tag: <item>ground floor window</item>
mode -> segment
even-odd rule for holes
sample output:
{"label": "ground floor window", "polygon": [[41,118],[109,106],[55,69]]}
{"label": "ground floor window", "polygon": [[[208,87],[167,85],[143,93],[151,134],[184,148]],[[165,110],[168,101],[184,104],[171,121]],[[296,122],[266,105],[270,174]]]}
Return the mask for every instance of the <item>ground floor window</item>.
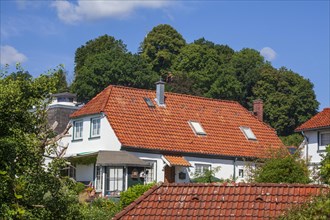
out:
{"label": "ground floor window", "polygon": [[96,191],[102,191],[102,187],[103,183],[102,178],[102,167],[100,166],[96,166],[96,176],[95,187]]}
{"label": "ground floor window", "polygon": [[211,169],[211,165],[209,164],[195,164],[195,174],[202,174],[206,171]]}
{"label": "ground floor window", "polygon": [[105,194],[111,196],[119,195],[119,192],[123,191],[125,182],[124,179],[124,168],[122,167],[106,167],[105,174],[106,178],[105,179]]}
{"label": "ground floor window", "polygon": [[144,160],[151,166],[145,169],[145,183],[151,183],[156,181],[157,175],[157,161],[149,160]]}

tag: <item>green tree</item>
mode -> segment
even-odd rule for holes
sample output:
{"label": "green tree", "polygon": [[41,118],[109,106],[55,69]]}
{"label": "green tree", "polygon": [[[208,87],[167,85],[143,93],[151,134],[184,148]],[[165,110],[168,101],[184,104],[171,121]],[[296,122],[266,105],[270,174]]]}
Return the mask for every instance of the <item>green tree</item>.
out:
{"label": "green tree", "polygon": [[323,182],[330,185],[330,146],[329,144],[326,148],[325,154],[322,155],[322,159],[320,165],[321,165],[320,170],[320,175],[322,182]]}
{"label": "green tree", "polygon": [[316,114],[316,110],[319,104],[316,99],[312,83],[296,73],[290,71],[285,68],[281,68],[278,70],[273,68],[269,63],[262,68],[259,81],[253,86],[253,94],[254,98],[261,98],[264,102],[264,120],[274,128],[280,136],[286,136],[292,134],[295,128]]}
{"label": "green tree", "polygon": [[181,34],[174,29],[174,28],[169,25],[165,24],[161,24],[153,28],[147,35],[141,44],[140,49],[140,55],[145,58],[147,62],[151,63],[154,71],[163,75],[167,73],[171,68],[174,58],[179,54],[180,50],[186,43]]}
{"label": "green tree", "polygon": [[253,100],[253,96],[252,89],[257,81],[260,79],[260,70],[264,63],[264,59],[259,52],[253,49],[245,48],[240,51],[235,53],[230,61],[230,65],[234,70],[236,74],[237,79],[242,83],[242,98],[239,102],[245,107],[247,108],[251,107],[251,104]]}
{"label": "green tree", "polygon": [[46,170],[44,166],[44,155],[46,148],[52,146],[50,139],[53,135],[53,132],[47,129],[45,105],[44,101],[49,97],[49,94],[55,92],[58,78],[52,73],[42,75],[35,79],[22,69],[18,69],[18,71],[12,74],[1,73],[0,80],[0,176],[0,219],[54,219],[79,218],[79,210],[77,204],[77,195],[70,190],[74,186],[74,182],[68,179],[59,177],[59,167],[55,164],[63,164],[61,160],[54,160],[50,167]]}
{"label": "green tree", "polygon": [[305,184],[310,182],[309,176],[309,172],[306,161],[300,158],[300,153],[298,150],[294,155],[289,154],[286,149],[282,149],[275,152],[271,152],[271,157],[256,162],[256,167],[252,171],[252,180],[256,182],[275,183],[300,183]]}
{"label": "green tree", "polygon": [[298,133],[294,133],[294,134],[287,136],[280,136],[280,138],[285,146],[292,146],[299,147],[301,143],[302,143],[304,139],[302,135]]}
{"label": "green tree", "polygon": [[87,43],[76,50],[75,59],[75,77],[71,87],[72,92],[76,93],[79,101],[87,102],[110,84],[128,86],[132,86],[142,88],[149,88],[157,80],[157,74],[151,70],[151,68],[142,57],[128,53],[126,47],[121,40],[117,40],[113,37],[105,35],[89,41]]}
{"label": "green tree", "polygon": [[66,78],[66,71],[65,71],[63,66],[61,65],[58,67],[59,68],[54,70],[54,77],[58,77],[57,82],[55,86],[56,86],[56,93],[58,93],[67,92],[69,89]]}

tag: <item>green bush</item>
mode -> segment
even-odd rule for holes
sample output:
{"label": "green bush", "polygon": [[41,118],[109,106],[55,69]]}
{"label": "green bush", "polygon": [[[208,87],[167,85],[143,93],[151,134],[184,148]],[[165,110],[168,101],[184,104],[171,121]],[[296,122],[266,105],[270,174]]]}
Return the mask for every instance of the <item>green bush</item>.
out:
{"label": "green bush", "polygon": [[330,219],[330,194],[326,194],[328,195],[322,195],[318,197],[314,198],[313,202],[306,203],[300,207],[297,207],[290,210],[282,216],[279,217],[279,219],[286,220],[299,220],[303,219],[326,220]]}
{"label": "green bush", "polygon": [[142,195],[142,194],[148,190],[153,186],[155,185],[155,183],[151,183],[146,185],[140,185],[142,184],[135,185],[127,189],[129,190],[126,191],[121,193],[120,198],[120,204],[122,208],[126,207],[127,206],[131,203],[136,199]]}
{"label": "green bush", "polygon": [[98,198],[89,204],[87,203],[81,205],[80,210],[83,217],[83,219],[90,220],[98,220],[111,219],[114,215],[120,211],[121,211],[120,204],[113,201],[107,198]]}
{"label": "green bush", "polygon": [[74,187],[74,191],[78,194],[83,191],[86,187],[83,183],[79,182],[77,182]]}
{"label": "green bush", "polygon": [[286,136],[281,136],[280,138],[285,146],[293,146],[298,147],[302,143],[304,139],[302,135],[298,133],[294,133],[294,134]]}

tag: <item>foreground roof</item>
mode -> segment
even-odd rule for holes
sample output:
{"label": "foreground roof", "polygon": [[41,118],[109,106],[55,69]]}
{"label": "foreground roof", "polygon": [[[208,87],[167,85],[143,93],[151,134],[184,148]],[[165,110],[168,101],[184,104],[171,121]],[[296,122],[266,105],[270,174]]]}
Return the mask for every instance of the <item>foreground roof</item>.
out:
{"label": "foreground roof", "polygon": [[299,205],[308,201],[314,196],[329,192],[329,188],[318,185],[284,184],[220,184],[216,183],[204,184],[179,184],[168,184],[156,185],[115,216],[114,219],[137,219],[164,219],[168,220],[175,219],[268,219],[279,216],[291,207]]}
{"label": "foreground roof", "polygon": [[330,108],[324,108],[323,111],[320,112],[304,123],[294,130],[297,131],[312,130],[322,128],[330,127]]}
{"label": "foreground roof", "polygon": [[[150,150],[168,153],[190,153],[214,155],[251,157],[265,157],[265,152],[272,148],[277,148],[282,147],[282,143],[272,128],[259,120],[237,102],[211,99],[180,94],[170,93],[165,93],[165,103],[166,107],[159,107],[154,100],[155,96],[155,91],[130,88],[118,86],[109,86],[95,97],[78,111],[71,115],[72,118],[104,112],[120,142],[125,149],[129,149]],[[199,122],[207,135],[196,135],[188,121]],[[257,140],[248,140],[240,128],[242,126],[251,128]],[[154,106],[149,107],[144,98],[149,98]]]}

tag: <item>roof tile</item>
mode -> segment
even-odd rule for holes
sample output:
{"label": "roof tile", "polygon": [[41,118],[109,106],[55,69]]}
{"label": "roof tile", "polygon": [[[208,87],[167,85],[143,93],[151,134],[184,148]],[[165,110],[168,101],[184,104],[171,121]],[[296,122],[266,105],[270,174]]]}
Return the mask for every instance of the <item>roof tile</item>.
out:
{"label": "roof tile", "polygon": [[[164,184],[156,186],[151,189],[140,198],[115,216],[114,219],[202,219],[206,218],[211,219],[217,219],[221,216],[221,219],[267,219],[281,215],[287,210],[293,206],[300,205],[310,200],[312,196],[319,195],[330,191],[328,187],[317,185],[287,184],[244,184],[222,185],[215,183],[209,184]],[[156,196],[162,195],[160,202],[156,201],[148,202],[150,197]],[[145,203],[148,203],[148,211],[137,210]],[[214,199],[214,194],[219,198],[226,198],[224,199]],[[195,197],[199,198],[199,200],[191,199]],[[191,191],[196,191],[192,196]],[[179,190],[182,194],[176,194]]]}
{"label": "roof tile", "polygon": [[310,119],[301,125],[297,128],[294,130],[298,132],[299,131],[310,130],[319,128],[330,127],[330,108],[324,108],[323,111],[320,112]]}
{"label": "roof tile", "polygon": [[[82,117],[86,115],[97,114],[103,112],[106,116],[123,147],[135,149],[154,150],[172,154],[176,153],[180,154],[187,153],[229,156],[256,157],[266,157],[266,152],[270,149],[282,147],[283,145],[273,129],[259,120],[238,103],[233,101],[218,100],[173,93],[165,93],[166,99],[166,107],[162,107],[155,105],[155,107],[148,107],[143,98],[147,97],[153,100],[155,96],[155,91],[130,88],[118,86],[109,86],[95,97],[83,107],[71,115],[72,118]],[[189,125],[189,121],[195,121],[200,123],[205,131],[207,135],[196,135]],[[250,127],[257,138],[257,141],[247,140],[245,136],[240,129],[240,125]]]}

